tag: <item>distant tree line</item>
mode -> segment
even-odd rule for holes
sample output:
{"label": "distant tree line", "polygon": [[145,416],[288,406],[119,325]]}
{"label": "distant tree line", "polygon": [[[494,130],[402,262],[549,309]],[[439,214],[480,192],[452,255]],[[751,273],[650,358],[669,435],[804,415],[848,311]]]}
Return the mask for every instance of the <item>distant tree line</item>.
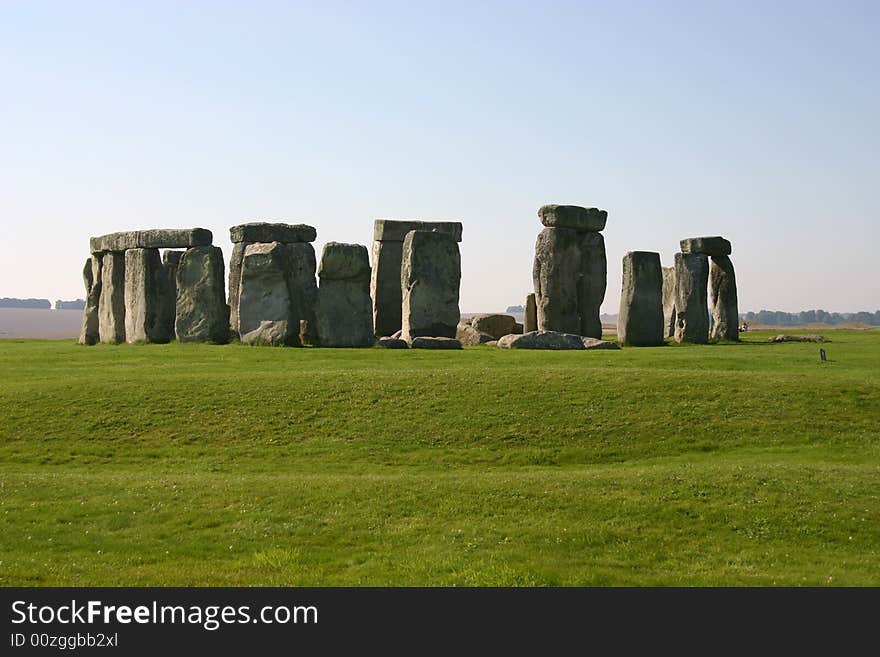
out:
{"label": "distant tree line", "polygon": [[51,309],[52,305],[48,299],[40,299],[30,298],[26,299],[10,298],[4,298],[0,298],[0,308],[28,308]]}
{"label": "distant tree line", "polygon": [[803,311],[795,313],[789,313],[781,311],[760,310],[759,312],[749,312],[740,315],[741,320],[750,323],[774,326],[793,326],[818,323],[829,324],[858,323],[875,326],[880,326],[880,310],[873,313],[865,311],[850,313],[830,313],[821,309]]}
{"label": "distant tree line", "polygon": [[85,305],[85,299],[77,299],[75,300],[66,301],[62,300],[56,300],[55,305],[55,310],[82,310]]}

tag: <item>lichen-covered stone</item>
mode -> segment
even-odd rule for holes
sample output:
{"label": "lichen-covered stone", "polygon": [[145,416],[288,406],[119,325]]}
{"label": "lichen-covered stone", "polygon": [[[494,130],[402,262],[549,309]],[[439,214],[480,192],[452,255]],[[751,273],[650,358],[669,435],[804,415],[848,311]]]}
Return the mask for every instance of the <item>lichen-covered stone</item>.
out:
{"label": "lichen-covered stone", "polygon": [[459,289],[461,273],[459,246],[452,236],[441,232],[411,231],[403,242],[403,257],[401,269],[402,309],[402,338],[410,342],[416,337],[425,336],[454,338],[460,317],[459,298]]}
{"label": "lichen-covered stone", "polygon": [[734,268],[729,256],[712,256],[710,260],[709,287],[709,294],[712,306],[712,324],[710,336],[713,340],[739,341],[739,333],[738,295]]}
{"label": "lichen-covered stone", "polygon": [[125,342],[125,259],[124,252],[108,252],[103,254],[101,269],[101,289],[99,303],[99,338],[102,343],[118,343]]}
{"label": "lichen-covered stone", "polygon": [[366,247],[361,245],[330,242],[325,244],[318,272],[320,281],[317,306],[318,340],[322,347],[371,347],[375,341],[372,320],[372,307],[370,295],[370,265]]}
{"label": "lichen-covered stone", "polygon": [[198,246],[209,246],[212,242],[212,234],[210,230],[199,228],[189,229],[154,229],[118,232],[90,238],[90,252],[95,253],[112,251],[119,252],[136,248],[156,248],[163,249],[188,248]]}
{"label": "lichen-covered stone", "polygon": [[523,327],[523,333],[537,331],[537,311],[535,297],[535,293],[529,293],[526,298]]}
{"label": "lichen-covered stone", "polygon": [[613,342],[589,337],[583,337],[582,341],[586,350],[620,350],[619,346]]}
{"label": "lichen-covered stone", "polygon": [[664,338],[670,338],[674,336],[676,320],[675,311],[675,298],[676,294],[675,285],[675,267],[662,267],[663,284],[662,291]]}
{"label": "lichen-covered stone", "polygon": [[406,341],[398,338],[384,337],[378,339],[375,346],[387,349],[408,349],[409,345]]}
{"label": "lichen-covered stone", "polygon": [[659,254],[654,252],[635,251],[626,253],[623,259],[622,288],[617,327],[618,340],[626,346],[655,346],[663,344],[662,273]]}
{"label": "lichen-covered stone", "polygon": [[93,255],[86,260],[83,271],[83,279],[86,290],[85,302],[82,319],[81,330],[78,342],[84,345],[94,345],[100,340],[99,323],[99,309],[101,286],[101,267],[102,257]]}
{"label": "lichen-covered stone", "polygon": [[290,255],[286,245],[279,242],[250,244],[245,251],[241,268],[239,303],[239,332],[242,343],[275,346],[300,345],[300,318],[294,307],[290,289]]}
{"label": "lichen-covered stone", "polygon": [[495,340],[494,336],[476,329],[472,325],[460,322],[457,327],[455,338],[460,341],[463,346],[474,346]]}
{"label": "lichen-covered stone", "polygon": [[224,273],[224,263],[221,248],[212,246],[201,246],[188,249],[181,258],[177,273],[177,293],[175,331],[177,339],[182,342],[201,342],[224,343],[229,339],[229,310],[226,302]]}
{"label": "lichen-covered stone", "polygon": [[163,343],[170,341],[173,337],[168,321],[163,314],[167,308],[166,297],[169,293],[167,282],[158,248],[138,248],[125,251],[125,309],[126,341],[130,343],[146,342]]}
{"label": "lichen-covered stone", "polygon": [[537,331],[519,335],[513,334],[504,336],[497,341],[497,346],[501,348],[551,350],[583,350],[585,347],[582,336],[573,334],[550,331]]}
{"label": "lichen-covered stone", "polygon": [[533,275],[538,330],[568,333],[579,333],[581,329],[579,306],[579,284],[582,274],[582,266],[581,235],[575,230],[568,228],[547,227],[542,230],[536,241]]}

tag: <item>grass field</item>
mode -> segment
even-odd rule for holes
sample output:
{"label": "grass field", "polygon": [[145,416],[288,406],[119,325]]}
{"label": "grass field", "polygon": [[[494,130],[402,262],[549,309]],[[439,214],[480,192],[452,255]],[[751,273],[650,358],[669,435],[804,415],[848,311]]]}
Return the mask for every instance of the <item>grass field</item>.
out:
{"label": "grass field", "polygon": [[823,364],[815,344],[766,344],[769,333],[747,333],[743,344],[572,352],[529,352],[477,347],[458,352],[258,348],[183,344],[79,347],[70,342],[0,341],[0,585],[880,585],[880,331],[833,331]]}

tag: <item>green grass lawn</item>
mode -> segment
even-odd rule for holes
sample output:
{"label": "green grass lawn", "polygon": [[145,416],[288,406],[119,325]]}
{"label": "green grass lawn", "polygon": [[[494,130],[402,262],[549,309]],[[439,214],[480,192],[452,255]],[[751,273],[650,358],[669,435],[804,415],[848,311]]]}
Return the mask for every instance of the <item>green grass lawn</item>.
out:
{"label": "green grass lawn", "polygon": [[747,333],[743,344],[569,352],[515,351],[476,346],[460,352],[261,348],[180,344],[82,347],[68,342],[0,340],[0,585],[880,585],[880,331],[829,331],[828,362],[820,363],[817,344],[767,344],[768,333]]}

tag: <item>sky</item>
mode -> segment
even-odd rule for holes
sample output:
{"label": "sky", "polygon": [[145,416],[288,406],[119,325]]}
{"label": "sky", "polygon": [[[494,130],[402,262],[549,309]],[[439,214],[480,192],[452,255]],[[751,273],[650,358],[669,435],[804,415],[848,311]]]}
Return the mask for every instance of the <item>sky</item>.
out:
{"label": "sky", "polygon": [[459,220],[463,223],[461,311],[486,313],[522,303],[533,287],[531,273],[540,206],[551,202],[607,209],[608,290],[602,312],[618,312],[623,254],[632,250],[656,251],[669,266],[682,237],[721,234],[732,241],[741,310],[818,308],[839,312],[880,309],[880,74],[880,2],[309,2],[55,2],[0,0],[0,296],[73,299],[84,296],[81,274],[90,236],[128,229],[201,226],[214,231],[214,241],[229,257],[228,227],[249,221],[307,222],[318,229],[317,254],[327,240],[371,244],[374,218]]}

